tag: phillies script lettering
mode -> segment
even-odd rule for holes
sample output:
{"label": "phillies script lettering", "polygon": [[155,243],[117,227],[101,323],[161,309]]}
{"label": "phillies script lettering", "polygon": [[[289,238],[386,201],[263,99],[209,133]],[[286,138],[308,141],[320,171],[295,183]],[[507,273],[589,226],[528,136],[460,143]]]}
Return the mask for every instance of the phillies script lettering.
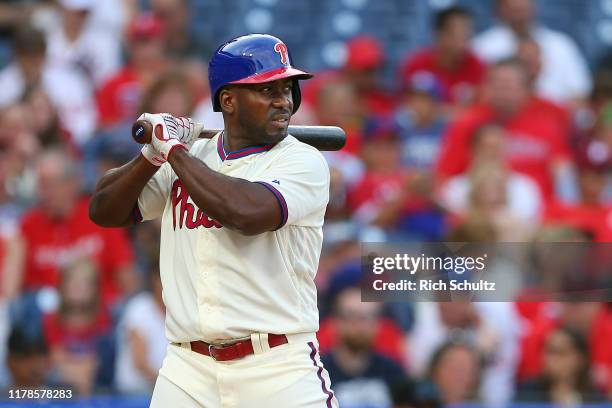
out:
{"label": "phillies script lettering", "polygon": [[182,185],[181,181],[177,179],[173,184],[171,193],[173,216],[173,229],[176,230],[177,224],[177,209],[178,211],[178,228],[181,229],[185,225],[187,229],[194,229],[199,227],[210,228],[221,228],[222,225],[208,217],[204,212],[196,208],[194,204],[188,202],[189,196],[186,188]]}

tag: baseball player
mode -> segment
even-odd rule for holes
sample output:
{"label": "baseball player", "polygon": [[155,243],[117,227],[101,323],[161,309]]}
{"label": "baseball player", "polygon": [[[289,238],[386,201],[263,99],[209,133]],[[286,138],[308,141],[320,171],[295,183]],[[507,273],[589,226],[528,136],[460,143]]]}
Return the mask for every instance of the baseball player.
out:
{"label": "baseball player", "polygon": [[151,144],[144,146],[140,155],[122,167],[108,171],[98,183],[90,205],[90,217],[102,226],[125,226],[136,220],[162,219],[160,265],[164,302],[166,306],[166,335],[171,343],[156,382],[151,407],[338,407],[327,372],[322,366],[317,347],[318,313],[314,280],[322,244],[322,226],[327,203],[330,176],[328,167],[320,152],[287,134],[289,121],[300,105],[299,80],[309,79],[312,75],[292,67],[288,48],[280,39],[269,35],[247,35],[228,42],[217,49],[209,64],[209,79],[214,109],[223,113],[224,130],[211,139],[196,140],[202,126],[187,118],[175,118],[166,114],[145,114],[140,117],[150,122],[154,128]]}

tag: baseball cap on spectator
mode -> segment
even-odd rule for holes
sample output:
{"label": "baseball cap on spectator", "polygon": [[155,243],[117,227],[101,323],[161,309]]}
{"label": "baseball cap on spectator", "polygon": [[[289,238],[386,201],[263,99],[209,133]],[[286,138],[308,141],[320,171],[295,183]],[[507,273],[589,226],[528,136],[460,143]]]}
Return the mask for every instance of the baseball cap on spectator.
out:
{"label": "baseball cap on spectator", "polygon": [[439,80],[429,71],[417,71],[405,80],[403,87],[405,92],[419,93],[428,95],[436,100],[441,100],[443,93],[443,89]]}
{"label": "baseball cap on spectator", "polygon": [[128,36],[131,40],[138,39],[143,39],[162,38],[164,31],[164,25],[163,21],[152,13],[141,13],[133,18],[128,27]]}
{"label": "baseball cap on spectator", "polygon": [[121,165],[127,162],[139,152],[140,146],[135,143],[120,132],[110,132],[101,134],[101,140],[99,145],[98,158],[101,160],[105,160],[118,165]]}
{"label": "baseball cap on spectator", "polygon": [[79,10],[90,10],[95,4],[95,0],[59,0],[60,5],[64,8],[70,10],[78,11]]}
{"label": "baseball cap on spectator", "polygon": [[376,39],[370,36],[362,35],[353,38],[347,42],[347,60],[345,66],[346,68],[356,70],[368,70],[380,67],[384,61],[384,54],[382,46]]}
{"label": "baseball cap on spectator", "polygon": [[376,118],[374,119],[368,120],[364,126],[364,142],[396,141],[400,139],[400,128],[397,122],[392,118]]}

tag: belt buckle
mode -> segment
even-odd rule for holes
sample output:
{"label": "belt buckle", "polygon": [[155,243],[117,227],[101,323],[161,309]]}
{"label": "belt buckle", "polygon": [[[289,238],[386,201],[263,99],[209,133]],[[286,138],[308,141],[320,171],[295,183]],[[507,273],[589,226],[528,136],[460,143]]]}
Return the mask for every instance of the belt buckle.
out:
{"label": "belt buckle", "polygon": [[215,361],[217,361],[216,357],[214,356],[213,351],[215,348],[216,347],[212,344],[209,344],[208,347],[209,356]]}
{"label": "belt buckle", "polygon": [[208,345],[208,349],[210,357],[212,357],[214,361],[220,361],[214,356],[213,352],[217,350],[221,350],[230,347],[236,343],[225,342],[225,343],[214,344],[210,344]]}

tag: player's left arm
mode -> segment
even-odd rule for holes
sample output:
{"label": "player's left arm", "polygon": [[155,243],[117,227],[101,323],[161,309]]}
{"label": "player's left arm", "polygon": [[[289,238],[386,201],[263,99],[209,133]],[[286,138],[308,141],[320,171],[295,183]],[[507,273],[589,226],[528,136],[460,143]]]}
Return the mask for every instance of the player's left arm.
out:
{"label": "player's left arm", "polygon": [[246,235],[254,235],[273,230],[281,224],[283,215],[280,207],[274,194],[263,185],[238,178],[227,176],[212,170],[201,161],[190,154],[184,149],[174,149],[168,160],[174,171],[185,187],[196,206],[225,227],[236,230]]}

